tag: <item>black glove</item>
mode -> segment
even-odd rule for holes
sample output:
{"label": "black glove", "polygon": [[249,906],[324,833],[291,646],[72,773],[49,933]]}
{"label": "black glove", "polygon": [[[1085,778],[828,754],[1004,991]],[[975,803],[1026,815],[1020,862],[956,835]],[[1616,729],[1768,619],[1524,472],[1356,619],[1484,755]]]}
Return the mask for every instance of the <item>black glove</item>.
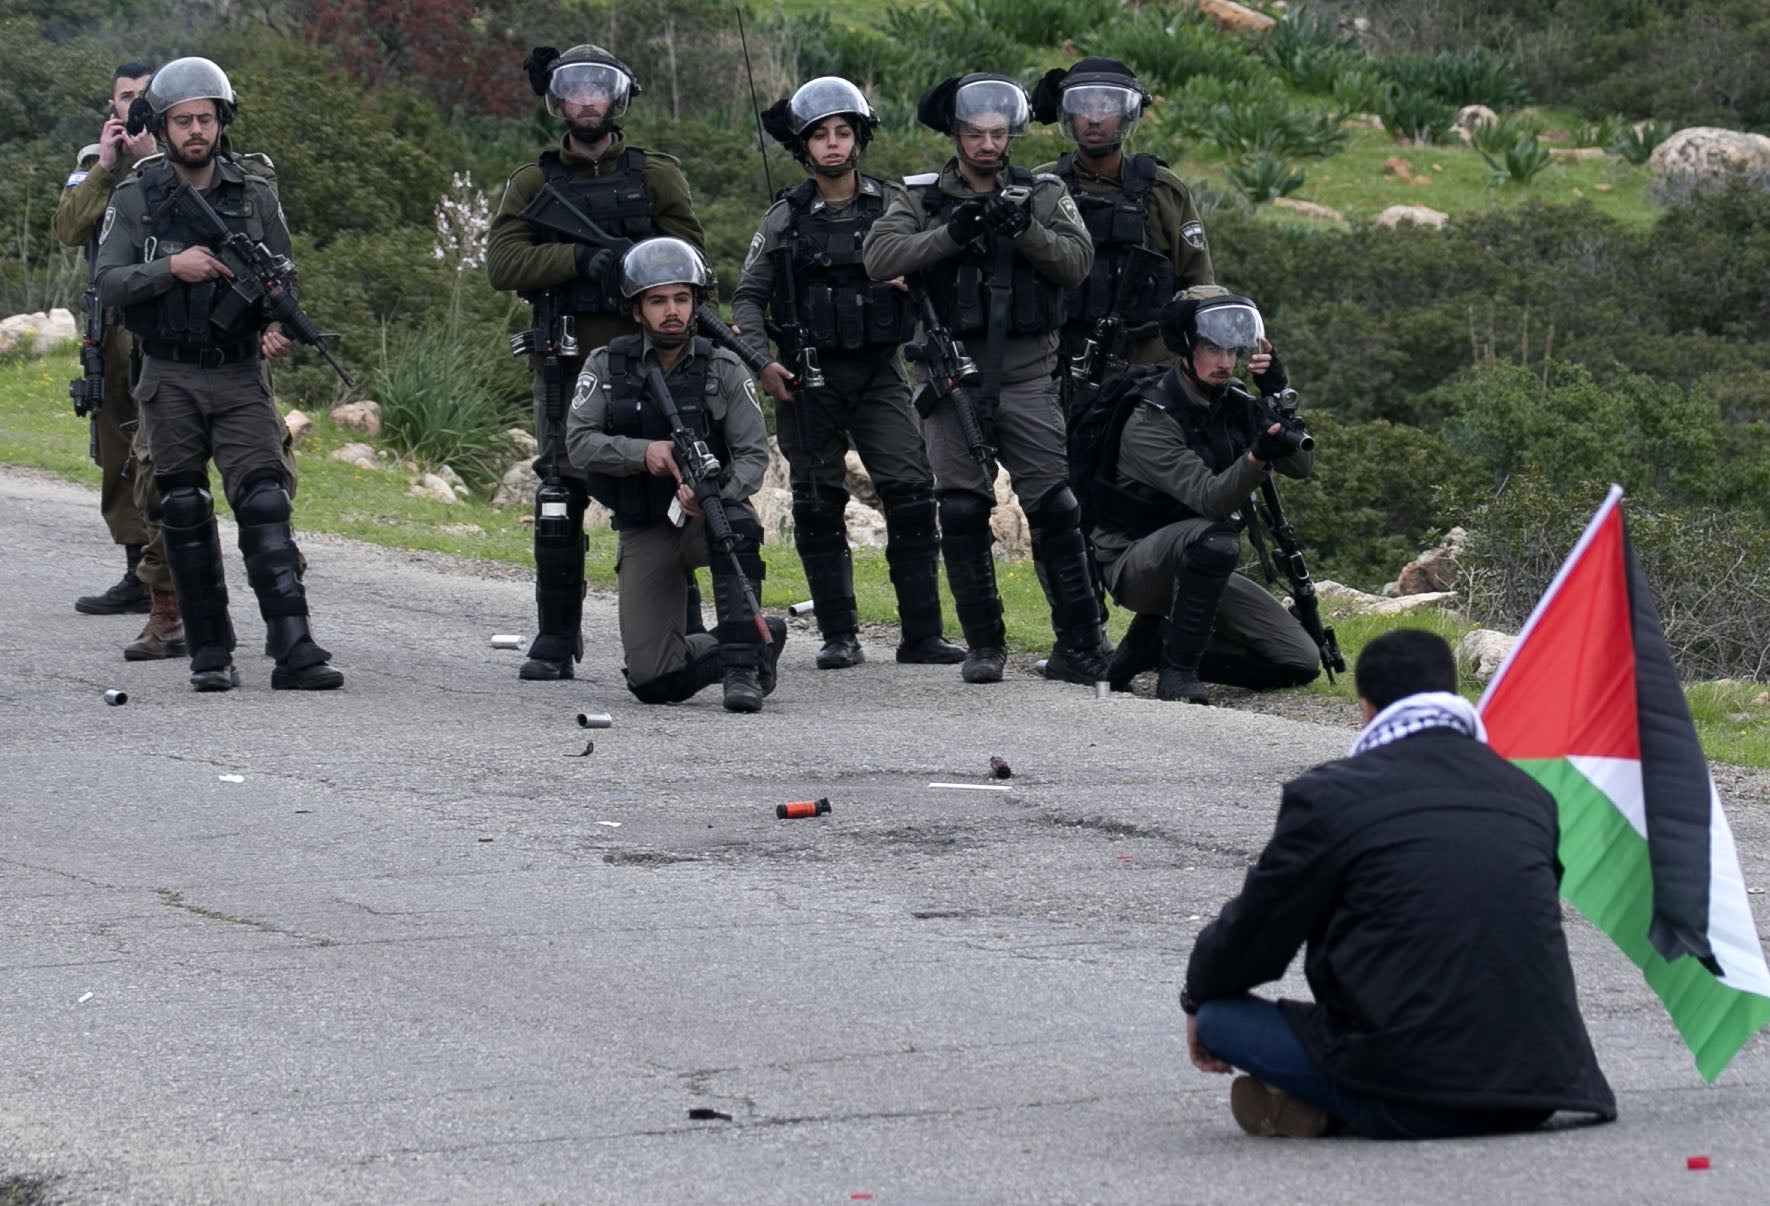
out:
{"label": "black glove", "polygon": [[1288,386],[1288,376],[1276,352],[1268,352],[1271,358],[1270,365],[1264,373],[1254,374],[1252,380],[1262,395],[1277,394]]}
{"label": "black glove", "polygon": [[985,212],[985,203],[979,200],[973,199],[961,203],[953,212],[947,223],[947,230],[961,247],[967,245],[982,235],[985,230],[983,216]]}
{"label": "black glove", "polygon": [[1254,458],[1269,465],[1276,461],[1292,454],[1295,450],[1294,442],[1287,437],[1287,433],[1281,426],[1279,432],[1262,431],[1250,450]]}
{"label": "black glove", "polygon": [[1019,203],[1011,201],[999,191],[990,196],[984,205],[982,216],[984,224],[992,231],[1009,239],[1016,238],[1031,226],[1030,197]]}

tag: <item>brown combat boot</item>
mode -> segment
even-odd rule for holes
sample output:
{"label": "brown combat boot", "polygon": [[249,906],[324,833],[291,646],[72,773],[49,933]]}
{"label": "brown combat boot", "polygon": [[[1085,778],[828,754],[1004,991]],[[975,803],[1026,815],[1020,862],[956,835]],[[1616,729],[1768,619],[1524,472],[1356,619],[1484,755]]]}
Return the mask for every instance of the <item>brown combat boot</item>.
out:
{"label": "brown combat boot", "polygon": [[124,647],[123,654],[126,660],[157,660],[186,657],[188,652],[176,594],[173,590],[154,589],[151,593],[151,603],[148,621],[138,638]]}

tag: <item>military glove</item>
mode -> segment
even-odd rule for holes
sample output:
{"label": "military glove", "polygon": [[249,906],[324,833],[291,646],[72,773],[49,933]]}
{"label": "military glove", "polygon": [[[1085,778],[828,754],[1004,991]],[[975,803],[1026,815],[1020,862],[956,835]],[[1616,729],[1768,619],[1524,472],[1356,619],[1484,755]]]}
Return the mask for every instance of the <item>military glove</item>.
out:
{"label": "military glove", "polygon": [[983,218],[985,207],[984,202],[974,199],[965,201],[956,208],[949,219],[946,228],[958,244],[965,246],[983,234],[985,229]]}
{"label": "military glove", "polygon": [[1009,200],[1000,192],[991,195],[984,204],[982,216],[984,223],[991,231],[1010,239],[1016,238],[1031,226],[1030,197],[1018,203]]}
{"label": "military glove", "polygon": [[1264,373],[1253,374],[1253,382],[1261,394],[1275,394],[1285,389],[1288,384],[1288,376],[1279,358],[1276,353],[1268,353],[1270,357],[1270,364]]}
{"label": "military glove", "polygon": [[1263,430],[1250,451],[1256,459],[1269,465],[1276,461],[1292,454],[1295,450],[1294,441],[1287,437],[1286,431],[1281,427],[1277,433]]}

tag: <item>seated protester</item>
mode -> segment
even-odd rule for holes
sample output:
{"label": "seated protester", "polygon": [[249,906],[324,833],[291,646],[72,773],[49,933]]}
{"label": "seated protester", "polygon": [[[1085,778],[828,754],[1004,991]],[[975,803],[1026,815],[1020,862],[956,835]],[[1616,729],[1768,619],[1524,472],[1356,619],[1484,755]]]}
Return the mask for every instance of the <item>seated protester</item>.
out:
{"label": "seated protester", "polygon": [[[1274,833],[1236,898],[1201,932],[1191,954],[1182,998],[1191,1060],[1203,1072],[1246,1071],[1231,1085],[1231,1114],[1250,1135],[1309,1137],[1340,1130],[1374,1138],[1424,1138],[1481,1135],[1534,1128],[1561,1109],[1614,1120],[1617,1109],[1580,1016],[1559,904],[1558,806],[1545,789],[1487,748],[1481,720],[1456,688],[1455,657],[1441,637],[1403,628],[1373,639],[1356,661],[1355,679],[1365,726],[1346,759],[1329,762],[1286,784]],[[1314,1002],[1264,1000],[1248,992],[1282,975],[1300,947]]]}
{"label": "seated protester", "polygon": [[1093,546],[1109,591],[1120,605],[1137,613],[1109,669],[1116,689],[1126,689],[1136,673],[1159,666],[1158,697],[1208,705],[1206,680],[1258,690],[1307,684],[1320,672],[1320,650],[1291,613],[1260,585],[1234,573],[1242,558],[1241,525],[1252,520],[1249,498],[1273,470],[1300,479],[1313,472],[1314,452],[1301,450],[1278,423],[1262,431],[1255,420],[1254,399],[1234,377],[1239,356],[1246,351],[1252,378],[1263,393],[1284,388],[1285,379],[1253,302],[1210,284],[1179,293],[1161,312],[1162,338],[1177,359],[1166,374],[1147,374],[1139,401],[1122,418],[1122,428],[1092,486]]}

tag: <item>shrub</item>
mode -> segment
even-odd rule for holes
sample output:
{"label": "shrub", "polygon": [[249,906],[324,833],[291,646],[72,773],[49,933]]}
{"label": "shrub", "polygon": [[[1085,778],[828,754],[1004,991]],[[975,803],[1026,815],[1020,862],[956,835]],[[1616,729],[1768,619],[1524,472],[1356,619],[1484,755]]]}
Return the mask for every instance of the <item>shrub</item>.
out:
{"label": "shrub", "polygon": [[1201,135],[1232,157],[1260,153],[1296,158],[1332,156],[1344,148],[1349,136],[1335,117],[1323,110],[1304,111],[1291,108],[1280,96],[1249,88],[1255,94],[1247,98],[1221,102],[1211,106],[1195,119]]}
{"label": "shrub", "polygon": [[1601,144],[1610,152],[1617,154],[1630,164],[1638,166],[1646,164],[1657,146],[1674,132],[1670,126],[1650,121],[1641,123],[1639,127],[1628,126]]}
{"label": "shrub", "polygon": [[1333,16],[1317,13],[1300,6],[1285,13],[1259,43],[1258,56],[1299,91],[1315,95],[1331,94],[1338,80],[1363,61],[1364,53],[1356,35]]}
{"label": "shrub", "polygon": [[1527,133],[1521,135],[1499,155],[1485,150],[1479,152],[1493,170],[1493,178],[1497,183],[1527,185],[1553,162],[1553,154],[1537,140],[1536,135]]}
{"label": "shrub", "polygon": [[1279,155],[1268,152],[1262,152],[1230,166],[1228,172],[1231,179],[1251,202],[1258,204],[1292,193],[1304,183],[1305,174]]}
{"label": "shrub", "polygon": [[1479,103],[1500,112],[1516,108],[1528,101],[1528,95],[1520,78],[1504,58],[1484,48],[1472,51],[1442,51],[1435,55],[1415,54],[1399,55],[1373,61],[1374,69],[1405,92],[1424,93],[1454,108]]}
{"label": "shrub", "polygon": [[1516,116],[1502,116],[1491,122],[1485,122],[1475,126],[1471,131],[1471,146],[1493,163],[1492,156],[1502,156],[1522,139],[1528,138],[1534,140],[1540,132],[1538,124],[1533,120]]}
{"label": "shrub", "polygon": [[[1625,503],[1630,537],[1666,632],[1667,643],[1681,676],[1688,681],[1724,677],[1765,678],[1770,672],[1770,528],[1741,514],[1710,509],[1683,510],[1632,498]],[[1508,479],[1498,490],[1475,493],[1445,492],[1440,521],[1462,523],[1469,535],[1460,557],[1459,595],[1464,614],[1480,625],[1511,630],[1521,627],[1606,492],[1602,478],[1561,479],[1534,469]]]}
{"label": "shrub", "polygon": [[956,22],[966,26],[992,29],[1028,47],[1040,48],[1060,45],[1067,40],[1078,38],[1107,23],[1121,19],[1124,10],[1117,0],[946,0],[946,7]]}
{"label": "shrub", "polygon": [[1119,58],[1132,68],[1151,93],[1174,94],[1196,78],[1209,77],[1222,81],[1252,81],[1268,73],[1236,40],[1214,28],[1202,15],[1189,7],[1150,5],[1131,13],[1126,12],[1076,41],[1081,54]]}
{"label": "shrub", "polygon": [[1416,146],[1429,146],[1443,141],[1455,118],[1455,109],[1429,92],[1412,90],[1392,82],[1383,90],[1375,110],[1390,134],[1398,141],[1409,142]]}

